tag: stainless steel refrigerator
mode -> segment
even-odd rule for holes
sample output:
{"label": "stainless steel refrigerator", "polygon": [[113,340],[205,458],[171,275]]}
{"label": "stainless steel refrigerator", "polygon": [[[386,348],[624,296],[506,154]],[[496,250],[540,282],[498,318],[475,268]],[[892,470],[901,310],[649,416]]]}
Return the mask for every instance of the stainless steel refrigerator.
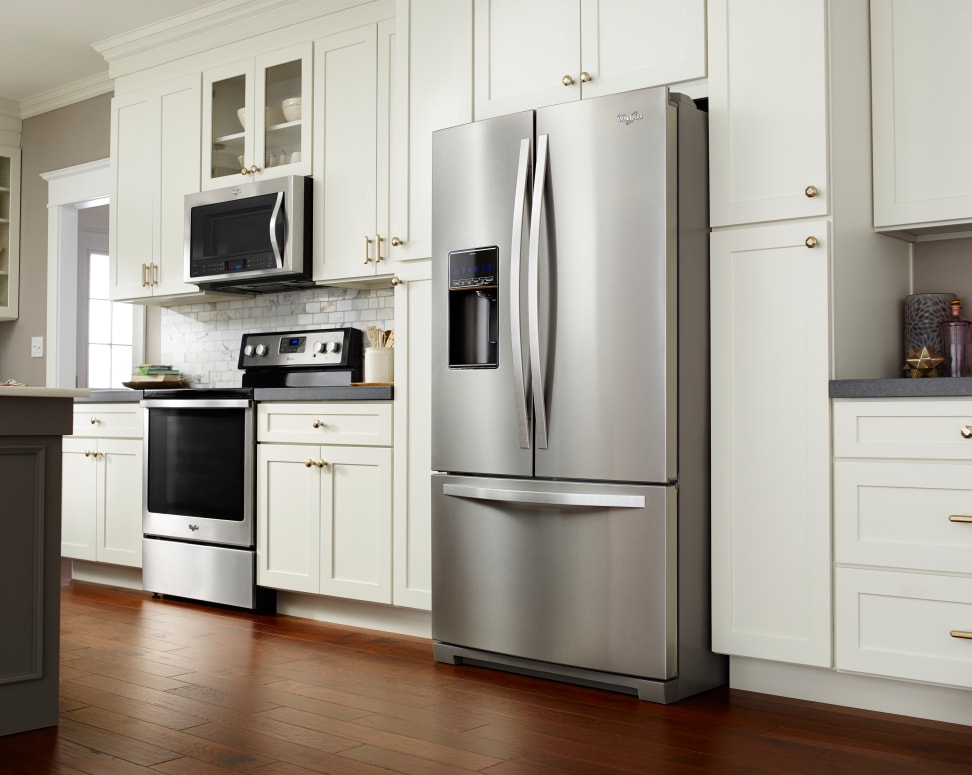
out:
{"label": "stainless steel refrigerator", "polygon": [[436,660],[511,670],[637,694],[648,701],[670,702],[726,682],[725,659],[710,653],[708,486],[708,261],[706,116],[691,100],[661,87],[565,104],[445,129],[433,134],[432,549],[432,630]]}

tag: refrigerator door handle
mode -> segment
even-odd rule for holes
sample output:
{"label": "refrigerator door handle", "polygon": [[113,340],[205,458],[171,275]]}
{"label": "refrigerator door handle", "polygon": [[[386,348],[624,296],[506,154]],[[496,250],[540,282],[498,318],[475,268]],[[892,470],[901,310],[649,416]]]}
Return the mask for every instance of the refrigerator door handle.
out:
{"label": "refrigerator door handle", "polygon": [[643,509],[647,506],[645,497],[640,495],[611,495],[600,493],[574,493],[562,492],[510,490],[452,484],[443,484],[443,494],[447,496],[514,503],[566,506],[612,508],[626,508]]}
{"label": "refrigerator door handle", "polygon": [[548,135],[542,134],[537,137],[537,159],[533,185],[528,262],[528,302],[530,355],[535,424],[536,444],[537,449],[547,449],[547,421],[544,396],[540,347],[539,316],[539,248],[548,148]]}
{"label": "refrigerator door handle", "polygon": [[516,405],[519,445],[521,449],[530,449],[531,445],[528,406],[528,389],[529,369],[525,375],[522,348],[521,294],[520,280],[521,276],[521,260],[523,236],[523,217],[526,201],[530,155],[530,138],[523,138],[520,144],[515,193],[511,249],[511,264],[509,285],[510,293],[509,303],[510,313],[512,353],[512,364],[516,396]]}

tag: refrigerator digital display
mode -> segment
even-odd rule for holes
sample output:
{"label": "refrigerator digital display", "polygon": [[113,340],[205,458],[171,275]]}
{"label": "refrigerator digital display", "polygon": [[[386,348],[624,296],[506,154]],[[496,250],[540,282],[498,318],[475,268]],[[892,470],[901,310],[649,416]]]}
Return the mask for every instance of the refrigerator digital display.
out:
{"label": "refrigerator digital display", "polygon": [[450,279],[449,277],[450,289],[460,289],[478,287],[496,287],[498,283],[497,271],[498,267],[498,248],[494,246],[469,250],[455,251],[449,254]]}

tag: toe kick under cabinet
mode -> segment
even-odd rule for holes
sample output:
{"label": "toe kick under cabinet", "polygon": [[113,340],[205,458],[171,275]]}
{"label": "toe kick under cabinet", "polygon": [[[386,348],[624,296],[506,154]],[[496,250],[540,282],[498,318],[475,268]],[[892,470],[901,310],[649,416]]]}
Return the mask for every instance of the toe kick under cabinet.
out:
{"label": "toe kick under cabinet", "polygon": [[834,401],[835,628],[837,669],[967,688],[972,687],[972,398],[923,399],[839,399]]}
{"label": "toe kick under cabinet", "polygon": [[258,404],[257,415],[257,576],[259,585],[278,589],[382,603],[392,602],[392,402],[329,403],[267,402]]}

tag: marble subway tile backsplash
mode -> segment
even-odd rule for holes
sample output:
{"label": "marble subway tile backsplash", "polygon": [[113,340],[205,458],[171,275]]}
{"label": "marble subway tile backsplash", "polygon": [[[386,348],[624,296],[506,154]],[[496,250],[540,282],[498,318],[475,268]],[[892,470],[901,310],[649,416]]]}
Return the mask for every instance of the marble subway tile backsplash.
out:
{"label": "marble subway tile backsplash", "polygon": [[180,369],[194,387],[238,387],[243,373],[236,368],[243,333],[325,328],[352,327],[364,330],[371,324],[385,329],[394,328],[394,292],[392,288],[365,290],[337,288],[319,288],[308,290],[166,307],[161,309],[161,362]]}

